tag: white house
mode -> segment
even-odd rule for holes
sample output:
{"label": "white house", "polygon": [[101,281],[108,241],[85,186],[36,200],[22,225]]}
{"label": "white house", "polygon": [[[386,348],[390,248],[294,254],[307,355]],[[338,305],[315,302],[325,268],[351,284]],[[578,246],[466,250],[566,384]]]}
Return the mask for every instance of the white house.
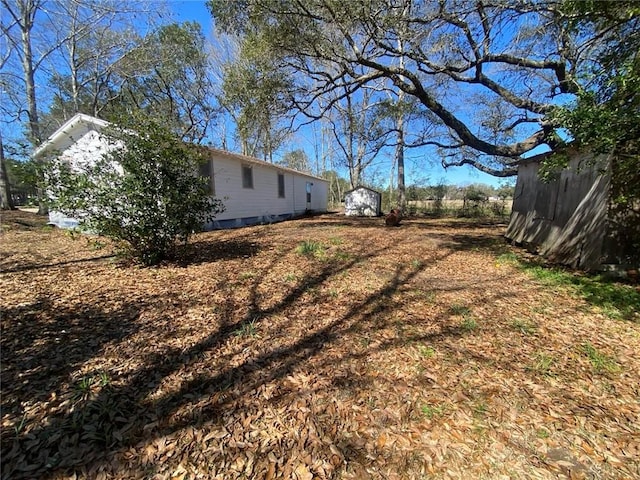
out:
{"label": "white house", "polygon": [[[222,200],[226,210],[217,216],[213,222],[205,226],[205,229],[228,228],[260,223],[269,223],[294,217],[309,212],[323,212],[327,211],[328,182],[321,178],[254,158],[213,148],[208,148],[209,162],[203,166],[202,173],[211,179],[212,195]],[[108,125],[106,121],[83,114],[77,114],[63,125],[32,153],[34,158],[50,155],[60,156],[75,165],[93,161],[108,151],[109,146],[105,137],[100,134],[101,129]],[[50,223],[63,228],[72,228],[78,224],[78,220],[66,217],[58,212],[50,212]]]}
{"label": "white house", "polygon": [[381,215],[381,194],[378,192],[363,186],[359,186],[345,193],[345,215],[350,216],[377,216]]}

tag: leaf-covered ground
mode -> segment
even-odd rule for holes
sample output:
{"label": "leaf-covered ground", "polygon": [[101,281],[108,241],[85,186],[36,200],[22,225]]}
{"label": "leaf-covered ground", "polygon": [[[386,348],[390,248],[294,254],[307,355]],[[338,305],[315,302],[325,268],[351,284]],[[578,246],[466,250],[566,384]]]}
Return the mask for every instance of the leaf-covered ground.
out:
{"label": "leaf-covered ground", "polygon": [[148,269],[118,265],[108,249],[97,250],[83,238],[47,228],[34,216],[19,212],[4,214],[0,246],[2,329],[2,478],[167,478],[406,479],[429,478],[559,478],[628,479],[640,477],[640,328],[637,313],[617,320],[602,306],[588,303],[567,286],[550,286],[517,267],[501,237],[505,226],[449,220],[405,220],[400,228],[385,228],[381,219],[363,220],[327,215],[277,224],[199,234],[177,262]]}

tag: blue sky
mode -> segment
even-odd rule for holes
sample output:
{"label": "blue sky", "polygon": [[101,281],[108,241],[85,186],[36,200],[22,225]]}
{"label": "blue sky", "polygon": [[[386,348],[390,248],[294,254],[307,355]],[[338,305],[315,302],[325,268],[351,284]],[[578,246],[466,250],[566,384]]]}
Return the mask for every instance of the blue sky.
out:
{"label": "blue sky", "polygon": [[[435,184],[442,182],[449,184],[465,185],[473,183],[484,183],[498,186],[506,180],[487,175],[470,167],[452,167],[445,171],[441,166],[439,159],[426,150],[413,149],[405,152],[405,163],[406,181],[408,185],[414,183],[421,185]],[[204,0],[169,0],[168,4],[173,13],[174,21],[195,21],[201,24],[204,34],[209,36],[213,28],[212,19]],[[283,155],[286,151],[301,149],[306,151],[309,157],[313,161],[315,154],[313,128],[304,128],[299,131],[290,139],[288,145],[280,151]],[[390,174],[391,159],[392,151],[378,156],[369,170],[368,180],[374,179],[376,184],[387,185]],[[3,125],[3,136],[5,141],[14,140],[21,137],[21,126],[17,123]],[[343,176],[347,177],[347,172],[341,172]]]}
{"label": "blue sky", "polygon": [[[506,180],[483,173],[471,167],[452,167],[446,170],[439,164],[440,160],[436,158],[429,158],[427,151],[412,150],[405,153],[405,170],[407,177],[407,184],[415,183],[424,184],[434,184],[443,181],[449,184],[464,185],[474,183],[484,183],[497,186],[505,182]],[[213,23],[205,1],[195,0],[171,0],[169,4],[176,17],[176,21],[195,21],[201,24],[205,35],[209,35],[213,27]],[[286,150],[294,150],[299,148],[305,150],[311,159],[313,150],[312,134],[301,131],[294,136]],[[390,159],[381,155],[374,164],[371,173],[383,182],[387,184],[390,172]],[[516,181],[514,176],[512,181]]]}

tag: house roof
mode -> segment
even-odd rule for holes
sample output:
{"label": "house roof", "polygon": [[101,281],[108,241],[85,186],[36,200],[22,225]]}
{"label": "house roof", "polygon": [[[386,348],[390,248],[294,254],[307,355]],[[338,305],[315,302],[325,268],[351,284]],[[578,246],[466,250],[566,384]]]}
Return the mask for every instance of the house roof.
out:
{"label": "house roof", "polygon": [[[93,127],[96,131],[107,126],[111,123],[86,114],[78,113],[66,122],[57,130],[44,142],[34,150],[32,155],[35,159],[49,151],[54,150],[59,143],[69,135],[83,127]],[[222,156],[239,161],[258,165],[282,171],[287,171],[299,175],[308,177],[319,181],[328,182],[327,180],[311,174],[261,160],[256,158],[211,147],[204,147],[209,151],[217,155]]]}
{"label": "house roof", "polygon": [[212,147],[206,147],[208,151],[212,152],[212,153],[242,162],[254,164],[281,171],[288,172],[298,175],[305,176],[319,181],[328,182],[328,180],[311,174],[280,165],[268,162],[252,157]]}
{"label": "house roof", "polygon": [[108,122],[85,114],[79,113],[68,120],[59,128],[45,141],[34,150],[32,156],[36,158],[53,149],[62,140],[76,130],[84,126],[90,126],[92,125],[98,129],[105,127],[110,124]]}

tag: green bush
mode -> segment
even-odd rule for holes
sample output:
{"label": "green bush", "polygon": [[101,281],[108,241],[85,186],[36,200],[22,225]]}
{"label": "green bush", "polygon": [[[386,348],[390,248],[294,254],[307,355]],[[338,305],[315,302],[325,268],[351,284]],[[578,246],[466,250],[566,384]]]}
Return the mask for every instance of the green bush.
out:
{"label": "green bush", "polygon": [[195,146],[183,143],[164,127],[150,120],[105,129],[102,134],[106,136],[112,148],[93,164],[71,166],[59,159],[54,161],[49,176],[49,191],[53,199],[51,208],[79,219],[81,229],[102,235],[114,240],[124,253],[146,265],[156,264],[170,256],[178,241],[186,242],[191,234],[202,229],[203,225],[225,209],[222,203],[209,195],[209,179],[198,175],[199,168],[206,159],[202,150]]}

